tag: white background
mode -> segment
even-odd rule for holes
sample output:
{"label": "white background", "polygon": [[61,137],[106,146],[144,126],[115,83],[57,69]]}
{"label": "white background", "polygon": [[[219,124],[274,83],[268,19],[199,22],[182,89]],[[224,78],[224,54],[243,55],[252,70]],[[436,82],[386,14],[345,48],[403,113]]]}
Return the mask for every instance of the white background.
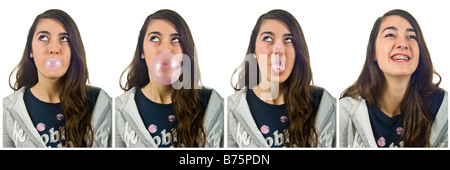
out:
{"label": "white background", "polygon": [[310,53],[314,83],[328,90],[335,98],[339,98],[341,92],[355,81],[361,70],[365,58],[365,54],[370,31],[376,19],[391,9],[403,9],[411,13],[418,21],[422,29],[435,68],[442,77],[441,87],[449,91],[450,72],[449,67],[450,13],[448,1],[400,1],[386,0],[358,1],[342,0],[338,1],[328,0],[301,1],[297,0],[263,0],[254,1],[232,0],[209,1],[161,0],[79,1],[54,1],[50,0],[28,1],[0,1],[0,97],[4,97],[14,92],[9,88],[8,81],[10,73],[20,60],[24,49],[28,31],[35,17],[46,10],[54,8],[64,10],[74,19],[79,28],[86,51],[91,85],[103,88],[113,99],[123,93],[119,85],[119,78],[122,72],[131,61],[136,47],[139,30],[148,15],[160,9],[171,9],[179,13],[187,22],[192,32],[198,55],[203,85],[217,90],[225,99],[234,92],[230,84],[231,75],[243,60],[247,49],[251,32],[259,16],[273,9],[285,9],[294,15],[302,27]]}

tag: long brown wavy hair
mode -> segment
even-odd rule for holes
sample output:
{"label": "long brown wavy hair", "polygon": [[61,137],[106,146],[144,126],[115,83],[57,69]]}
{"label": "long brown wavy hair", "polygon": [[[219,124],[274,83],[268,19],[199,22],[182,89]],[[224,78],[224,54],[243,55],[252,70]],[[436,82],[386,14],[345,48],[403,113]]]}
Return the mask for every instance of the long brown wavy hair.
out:
{"label": "long brown wavy hair", "polygon": [[[375,47],[377,35],[380,30],[380,26],[385,18],[389,16],[396,15],[406,19],[411,25],[415,31],[420,52],[419,63],[417,68],[411,76],[407,90],[401,104],[401,114],[404,118],[404,130],[400,139],[404,138],[404,146],[411,147],[427,147],[431,146],[429,139],[431,130],[432,118],[430,108],[428,107],[426,98],[438,88],[441,81],[441,77],[434,69],[429,52],[420,27],[415,18],[409,13],[403,10],[397,9],[387,12],[376,20],[370,34],[366,55],[366,59],[363,68],[359,77],[354,84],[347,88],[341,95],[340,99],[347,97],[358,98],[360,97],[367,100],[371,106],[377,105],[377,99],[381,93],[386,80],[383,73],[380,69],[376,60],[374,60],[375,56]],[[440,77],[438,83],[433,83],[433,73]]]}
{"label": "long brown wavy hair", "polygon": [[[293,37],[293,43],[295,51],[295,61],[292,72],[286,81],[281,84],[283,87],[284,100],[286,105],[286,110],[290,124],[288,128],[289,136],[285,130],[283,133],[284,138],[289,137],[290,146],[304,147],[317,146],[318,139],[315,127],[316,112],[313,112],[314,103],[312,102],[311,92],[317,88],[311,85],[312,83],[312,73],[310,65],[309,54],[305,38],[304,37],[303,32],[297,20],[289,12],[278,9],[276,10],[272,10],[260,16],[257,21],[251,35],[246,57],[243,63],[235,71],[232,76],[232,87],[237,91],[245,87],[251,88],[260,83],[260,71],[256,63],[248,63],[251,62],[256,62],[256,60],[252,59],[255,52],[255,46],[258,33],[259,33],[262,22],[267,19],[275,19],[281,21],[286,24]],[[237,84],[233,85],[233,78],[237,72],[239,77]],[[256,84],[251,82],[252,76],[256,76],[257,81]],[[251,70],[258,70],[256,75],[251,75]]]}
{"label": "long brown wavy hair", "polygon": [[[129,66],[122,73],[119,84],[124,91],[127,91],[134,87],[138,88],[142,88],[150,82],[149,75],[149,70],[144,59],[140,59],[143,52],[143,44],[148,25],[152,19],[161,19],[169,21],[173,24],[180,35],[180,43],[184,55],[189,57],[191,66],[189,71],[183,70],[179,80],[180,84],[174,86],[182,86],[181,88],[175,89],[171,96],[174,108],[174,111],[178,120],[177,126],[172,131],[171,142],[173,146],[173,136],[176,130],[178,146],[193,147],[205,146],[206,140],[205,132],[203,127],[204,111],[201,111],[201,103],[199,95],[199,91],[204,88],[200,84],[200,74],[197,59],[195,52],[195,46],[190,29],[184,19],[179,14],[174,11],[166,9],[162,9],[152,14],[147,17],[140,31],[137,45],[133,59]],[[127,81],[124,87],[121,82],[122,77],[128,70]],[[186,73],[190,73],[192,75],[186,75]]]}
{"label": "long brown wavy hair", "polygon": [[[80,33],[77,26],[71,17],[64,11],[56,9],[52,9],[44,12],[36,17],[29,31],[25,48],[21,60],[11,73],[9,79],[9,83],[11,88],[16,91],[23,87],[31,88],[38,83],[38,75],[36,66],[33,58],[29,58],[32,51],[32,41],[34,37],[37,25],[41,19],[48,18],[57,20],[62,24],[69,36],[68,40],[71,51],[71,58],[69,67],[65,74],[58,80],[58,84],[62,111],[66,119],[65,124],[60,128],[60,133],[64,133],[66,143],[60,143],[67,147],[71,146],[76,147],[88,147],[92,146],[94,136],[91,123],[92,111],[94,109],[88,109],[90,104],[86,92],[91,87],[86,84],[88,81],[88,71],[86,63],[86,56]],[[16,82],[11,86],[11,77],[16,70]],[[60,142],[62,135],[58,135]]]}

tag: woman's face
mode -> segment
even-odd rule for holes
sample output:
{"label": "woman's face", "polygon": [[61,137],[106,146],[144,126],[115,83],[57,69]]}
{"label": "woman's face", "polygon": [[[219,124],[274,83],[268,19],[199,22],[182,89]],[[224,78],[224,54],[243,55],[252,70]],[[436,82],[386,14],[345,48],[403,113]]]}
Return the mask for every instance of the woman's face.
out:
{"label": "woman's face", "polygon": [[288,78],[292,71],[294,65],[295,57],[295,52],[293,42],[293,36],[287,27],[282,21],[274,19],[265,19],[262,23],[258,34],[256,40],[255,48],[255,52],[257,59],[262,78],[270,82],[277,82],[282,83]]}
{"label": "woman's face", "polygon": [[383,72],[385,76],[411,76],[417,68],[419,62],[420,52],[417,40],[415,31],[409,22],[405,19],[401,17],[396,15],[385,17],[380,26],[380,30],[377,37],[375,45],[376,49],[375,50],[376,56],[375,60],[377,61],[380,68]]}
{"label": "woman's face", "polygon": [[[172,53],[178,55],[181,62],[182,56],[177,54],[183,54],[182,49],[180,42],[181,40],[181,36],[178,32],[172,23],[166,20],[160,19],[154,19],[150,21],[150,22],[147,28],[146,34],[144,38],[143,47],[144,51],[140,58],[145,59],[149,73],[153,59],[159,54],[164,53]],[[149,75],[151,80],[153,80],[151,73]]]}
{"label": "woman's face", "polygon": [[30,57],[33,58],[37,68],[39,80],[48,79],[58,79],[63,76],[66,72],[70,64],[71,55],[71,51],[69,41],[70,36],[64,28],[62,24],[58,21],[54,19],[49,19],[45,18],[40,20],[37,25],[32,41],[32,52],[30,53]]}

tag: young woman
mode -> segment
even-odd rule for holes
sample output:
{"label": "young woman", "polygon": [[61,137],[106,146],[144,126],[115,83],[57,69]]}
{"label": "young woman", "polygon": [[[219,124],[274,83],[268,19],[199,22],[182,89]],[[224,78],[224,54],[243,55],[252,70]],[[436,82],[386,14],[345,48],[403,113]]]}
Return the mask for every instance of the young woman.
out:
{"label": "young woman", "polygon": [[233,87],[237,92],[228,98],[228,137],[227,141],[229,147],[335,147],[335,100],[325,89],[312,85],[312,72],[310,67],[308,50],[301,27],[295,18],[289,13],[283,10],[273,10],[260,16],[252,32],[246,58],[237,70],[239,79]]}
{"label": "young woman", "polygon": [[29,31],[25,49],[21,61],[11,74],[10,78],[16,70],[16,82],[11,87],[15,92],[3,99],[3,147],[104,147],[111,146],[111,122],[112,118],[111,109],[111,98],[101,89],[87,85],[88,75],[85,52],[79,31],[76,24],[68,14],[60,10],[53,9],[44,12],[36,17]]}
{"label": "young woman", "polygon": [[[439,87],[441,77],[434,70],[429,53],[420,26],[413,16],[405,11],[396,9],[389,11],[376,20],[370,35],[365,62],[361,73],[357,81],[343,92],[340,99],[340,147],[447,147],[448,143],[447,131],[448,113],[448,93]],[[440,78],[437,83],[433,83],[433,73]]]}
{"label": "young woman", "polygon": [[[116,147],[218,147],[223,146],[223,99],[215,90],[206,88],[200,85],[200,77],[195,50],[195,45],[189,27],[179,14],[171,10],[160,10],[147,17],[140,31],[137,47],[132,62],[122,74],[128,71],[126,86],[121,86],[126,92],[115,99],[116,111]],[[178,65],[182,62],[181,75],[169,78],[169,82],[161,80],[160,75],[165,75],[164,71],[159,71],[151,65],[158,65],[160,56],[174,57],[171,65]],[[171,79],[176,81],[170,83]]]}

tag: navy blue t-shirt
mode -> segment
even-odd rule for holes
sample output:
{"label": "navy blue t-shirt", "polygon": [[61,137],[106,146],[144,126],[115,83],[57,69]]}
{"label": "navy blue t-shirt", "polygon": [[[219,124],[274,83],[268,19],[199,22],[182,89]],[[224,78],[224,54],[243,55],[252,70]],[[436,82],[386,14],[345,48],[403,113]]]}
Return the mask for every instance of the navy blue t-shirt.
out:
{"label": "navy blue t-shirt", "polygon": [[[284,145],[289,146],[288,139],[284,137],[283,132],[288,129],[289,123],[288,117],[286,111],[286,104],[278,105],[269,104],[263,101],[254,93],[253,89],[249,89],[247,92],[247,102],[253,117],[257,126],[267,142],[270,147],[284,147]],[[320,103],[321,98],[323,93],[323,89],[318,87],[313,91],[311,93],[314,105],[312,110],[314,114],[315,113]]]}
{"label": "navy blue t-shirt", "polygon": [[[143,121],[145,126],[152,137],[155,143],[160,147],[171,147],[173,142],[173,146],[177,146],[176,134],[172,134],[172,130],[176,132],[176,128],[178,121],[174,109],[173,103],[167,104],[162,104],[156,103],[147,98],[143,93],[141,89],[137,89],[135,96],[135,101],[140,115]],[[212,91],[213,90],[205,89],[200,91],[199,95],[201,103],[201,112],[203,112],[207,105]],[[173,138],[172,144],[171,142],[171,138]]]}
{"label": "navy blue t-shirt", "polygon": [[[378,106],[371,106],[366,99],[366,104],[368,108],[369,116],[370,121],[374,136],[378,147],[398,147],[399,145],[400,138],[404,130],[403,127],[404,120],[403,115],[400,114],[393,117],[390,117],[383,113]],[[429,106],[432,116],[432,122],[433,122],[440,107],[442,103],[445,92],[440,88],[427,97],[428,108]]]}
{"label": "navy blue t-shirt", "polygon": [[[25,91],[23,98],[28,112],[33,123],[43,140],[47,147],[62,147],[58,137],[61,127],[63,127],[65,122],[65,118],[64,113],[62,113],[61,103],[50,103],[44,102],[35,97],[31,92],[29,87]],[[88,98],[91,104],[88,110],[94,107],[100,89],[96,88],[92,88],[88,92]],[[61,142],[65,143],[64,134],[61,138]]]}

